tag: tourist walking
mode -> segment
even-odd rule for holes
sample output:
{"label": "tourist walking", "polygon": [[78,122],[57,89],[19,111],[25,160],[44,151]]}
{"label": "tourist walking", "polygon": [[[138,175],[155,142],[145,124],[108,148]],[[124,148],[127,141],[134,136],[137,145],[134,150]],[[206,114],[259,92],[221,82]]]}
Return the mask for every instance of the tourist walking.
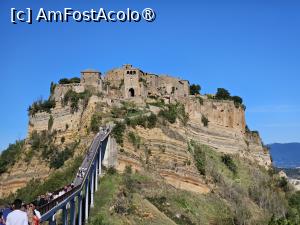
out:
{"label": "tourist walking", "polygon": [[22,204],[22,200],[18,199],[16,199],[13,204],[13,211],[7,215],[6,225],[28,225],[28,217],[26,212],[22,211],[21,212]]}

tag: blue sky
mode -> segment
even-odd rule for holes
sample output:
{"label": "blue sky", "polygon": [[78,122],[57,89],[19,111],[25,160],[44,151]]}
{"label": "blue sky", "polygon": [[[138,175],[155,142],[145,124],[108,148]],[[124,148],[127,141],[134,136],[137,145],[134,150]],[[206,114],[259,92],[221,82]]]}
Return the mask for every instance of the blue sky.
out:
{"label": "blue sky", "polygon": [[[280,142],[300,142],[300,102],[299,98],[300,64],[300,1],[254,0],[203,1],[199,0],[172,1],[150,0],[97,0],[42,1],[34,0],[1,0],[0,5],[0,48],[1,84],[0,93],[1,99],[0,122],[0,149],[6,148],[8,144],[27,135],[27,109],[31,102],[42,96],[48,98],[50,81],[57,81],[63,77],[79,76],[80,72],[87,68],[94,68],[103,72],[126,63],[139,67],[145,71],[169,74],[187,79],[202,86],[202,93],[214,93],[219,86],[229,90],[232,94],[242,96],[247,107],[246,119],[250,129],[259,130],[265,143]],[[51,10],[60,10],[66,7],[84,10],[102,7],[115,10],[123,10],[128,7],[141,10],[146,7],[151,7],[156,11],[157,17],[154,23],[48,23],[20,24],[14,25],[10,23],[10,7],[21,9],[31,7],[35,11],[41,7]]]}

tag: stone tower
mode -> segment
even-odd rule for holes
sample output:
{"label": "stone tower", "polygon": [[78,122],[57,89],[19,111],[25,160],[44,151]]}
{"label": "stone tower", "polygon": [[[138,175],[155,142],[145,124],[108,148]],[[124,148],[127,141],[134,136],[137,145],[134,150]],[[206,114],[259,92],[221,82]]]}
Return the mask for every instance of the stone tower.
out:
{"label": "stone tower", "polygon": [[133,66],[127,64],[123,66],[124,78],[124,96],[125,98],[140,97],[142,96],[142,88],[140,82],[141,73],[142,73],[139,69],[131,67]]}
{"label": "stone tower", "polygon": [[100,72],[95,70],[90,70],[90,69],[81,72],[81,84],[86,88],[91,88],[96,91],[101,92],[102,90],[103,81],[102,83],[101,73]]}

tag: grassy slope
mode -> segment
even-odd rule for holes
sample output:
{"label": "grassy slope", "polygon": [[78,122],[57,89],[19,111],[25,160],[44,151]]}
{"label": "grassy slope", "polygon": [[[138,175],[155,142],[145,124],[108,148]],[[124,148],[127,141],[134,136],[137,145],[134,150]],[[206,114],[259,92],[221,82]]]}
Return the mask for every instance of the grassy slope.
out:
{"label": "grassy slope", "polygon": [[[249,190],[253,184],[258,182],[258,178],[265,178],[269,182],[264,189],[269,190],[274,192],[276,196],[284,195],[282,191],[271,185],[275,185],[271,177],[265,169],[259,167],[254,163],[236,156],[231,156],[233,162],[236,166],[236,173],[232,172],[227,165],[222,162],[222,154],[215,151],[206,146],[195,144],[194,148],[200,147],[204,153],[205,161],[205,169],[206,173],[204,177],[213,186],[213,191],[208,194],[198,194],[176,189],[171,186],[166,184],[163,179],[157,176],[152,171],[132,174],[121,174],[107,175],[101,180],[100,189],[96,194],[96,205],[91,217],[90,224],[94,225],[109,224],[202,224],[267,224],[271,216],[270,210],[279,211],[284,209],[285,199],[279,197],[274,200],[270,200],[267,204],[269,208],[258,206],[257,202],[249,195]],[[118,212],[114,209],[118,204],[125,208],[125,212]],[[268,197],[272,199],[272,195]]]}
{"label": "grassy slope", "polygon": [[[100,188],[95,197],[95,207],[91,213],[90,224],[96,225],[105,224],[166,224],[222,224],[231,217],[229,208],[226,203],[213,194],[203,195],[196,194],[176,189],[166,184],[161,180],[150,175],[146,175],[136,174],[130,175],[131,179],[130,185],[132,185],[131,194],[127,193],[127,197],[133,201],[126,207],[133,209],[128,213],[124,214],[116,213],[112,207],[116,204],[121,193],[125,190],[129,193],[124,184],[124,175],[107,175],[101,179]],[[181,215],[179,219],[177,215]]]}

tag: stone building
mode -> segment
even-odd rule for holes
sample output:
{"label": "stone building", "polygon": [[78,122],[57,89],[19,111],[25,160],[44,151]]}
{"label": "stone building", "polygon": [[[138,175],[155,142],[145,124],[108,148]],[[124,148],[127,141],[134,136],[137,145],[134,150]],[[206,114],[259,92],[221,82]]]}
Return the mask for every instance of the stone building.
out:
{"label": "stone building", "polygon": [[117,92],[124,98],[142,97],[159,96],[173,96],[176,98],[185,97],[189,97],[189,81],[183,80],[165,75],[160,76],[156,74],[148,73],[144,72],[138,68],[133,67],[132,65],[127,64],[120,68],[114,69],[107,72],[104,79],[109,85],[110,89],[117,90],[113,91],[117,96]]}
{"label": "stone building", "polygon": [[95,93],[102,93],[110,97],[121,98],[134,98],[163,97],[178,99],[189,96],[189,82],[187,81],[165,75],[160,76],[156,74],[146,73],[139,69],[132,66],[132,65],[127,64],[122,67],[110,70],[102,77],[100,72],[95,70],[86,70],[81,72],[81,76],[80,83],[62,84],[57,85],[52,96],[57,101],[61,100],[68,90],[72,89],[74,91],[78,93],[84,92],[85,90],[89,90]]}

